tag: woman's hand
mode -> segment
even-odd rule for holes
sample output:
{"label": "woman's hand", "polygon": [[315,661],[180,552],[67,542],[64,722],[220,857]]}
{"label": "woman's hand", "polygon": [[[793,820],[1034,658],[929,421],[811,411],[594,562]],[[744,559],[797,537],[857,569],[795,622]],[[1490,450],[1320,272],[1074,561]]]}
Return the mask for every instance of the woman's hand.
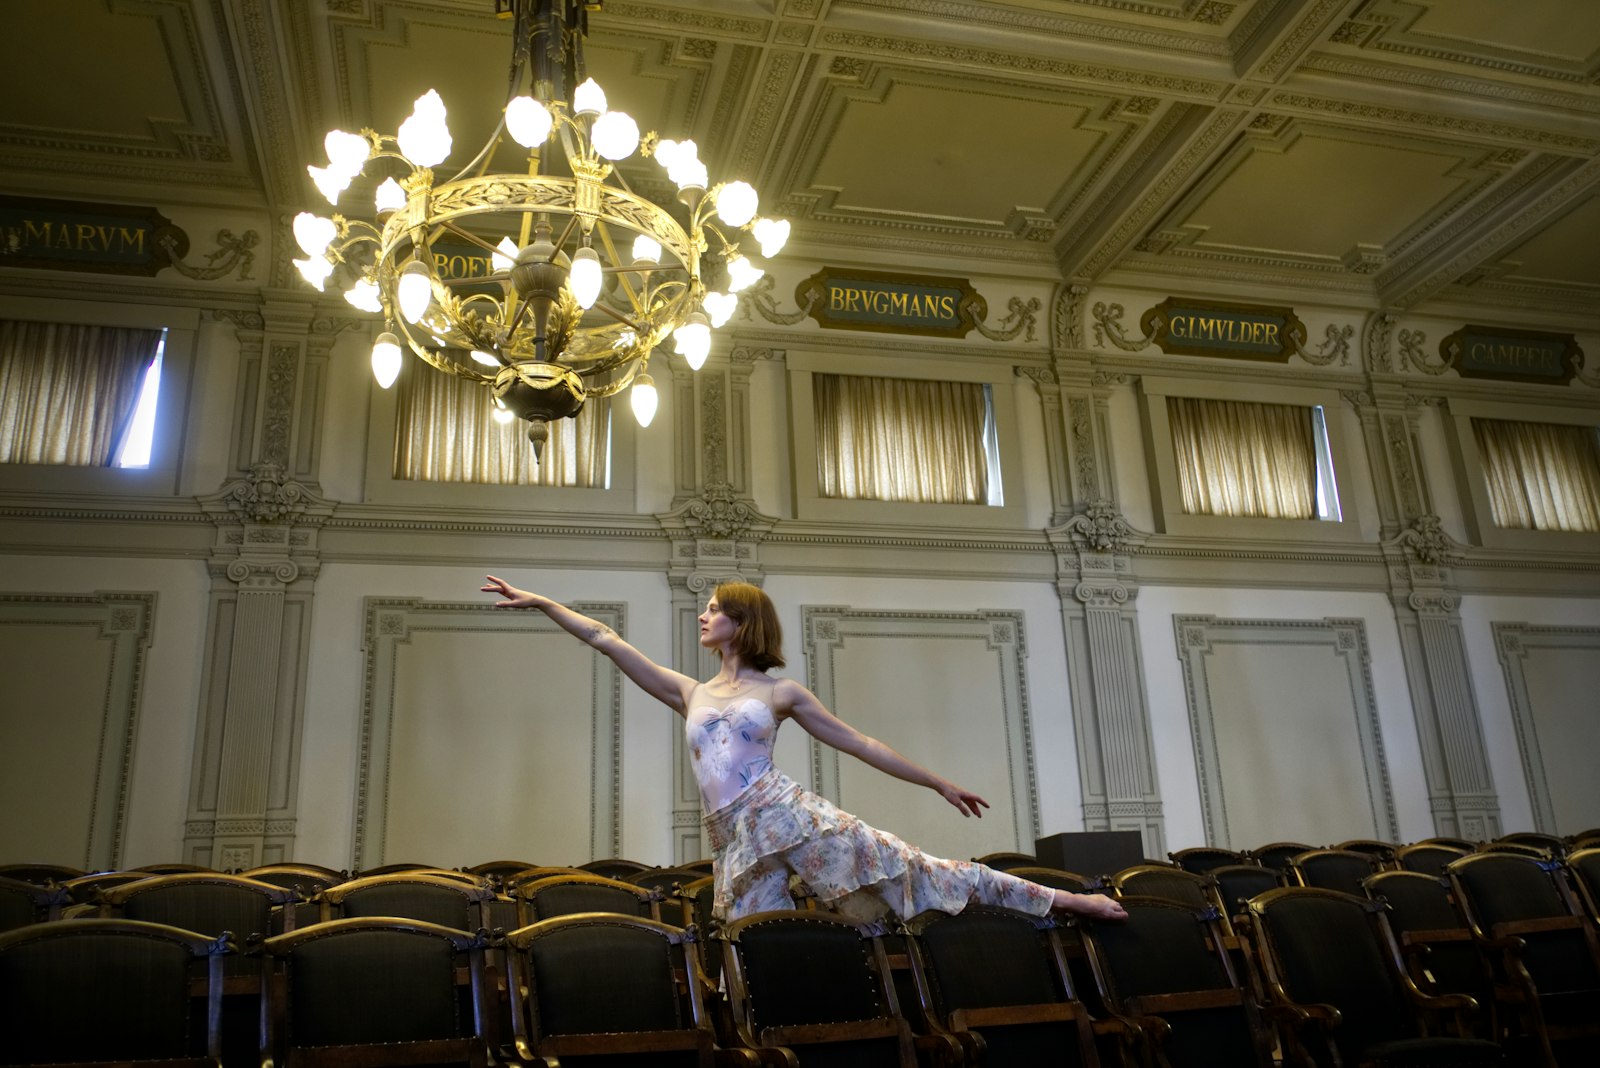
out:
{"label": "woman's hand", "polygon": [[536,594],[513,587],[503,580],[491,575],[486,577],[487,584],[481,587],[481,592],[497,594],[506,599],[496,603],[495,607],[520,608],[536,607],[546,599]]}
{"label": "woman's hand", "polygon": [[961,811],[964,816],[982,817],[981,808],[990,807],[988,802],[976,794],[958,787],[951,783],[946,782],[936,788],[948,802]]}

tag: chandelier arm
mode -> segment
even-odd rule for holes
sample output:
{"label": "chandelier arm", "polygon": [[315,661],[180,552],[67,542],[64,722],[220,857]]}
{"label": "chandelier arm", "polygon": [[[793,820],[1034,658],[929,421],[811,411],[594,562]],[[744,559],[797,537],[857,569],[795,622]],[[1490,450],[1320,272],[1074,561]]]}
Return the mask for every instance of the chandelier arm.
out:
{"label": "chandelier arm", "polygon": [[[579,219],[577,214],[573,212],[569,217],[566,225],[559,238],[553,243],[557,254],[563,249],[568,238],[572,235],[574,228],[578,225]],[[552,254],[551,261],[554,262],[554,254]]]}
{"label": "chandelier arm", "polygon": [[440,231],[447,231],[495,255],[503,255],[502,251],[496,246],[491,244],[475,235],[448,222],[440,224]]}
{"label": "chandelier arm", "polygon": [[[627,297],[629,303],[635,313],[641,312],[643,308],[641,297],[635,290],[627,274],[633,269],[629,268],[612,267],[604,270],[616,273]],[[611,238],[609,228],[602,223],[598,228],[600,233],[601,241],[612,263],[616,264],[620,262],[620,256]]]}

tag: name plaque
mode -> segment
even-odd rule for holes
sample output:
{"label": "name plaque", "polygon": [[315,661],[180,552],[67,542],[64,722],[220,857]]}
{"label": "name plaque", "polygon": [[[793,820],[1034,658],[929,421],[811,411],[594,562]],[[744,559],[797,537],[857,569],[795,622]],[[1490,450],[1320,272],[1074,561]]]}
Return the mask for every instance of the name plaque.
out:
{"label": "name plaque", "polygon": [[796,291],[796,300],[821,327],[962,338],[987,315],[987,305],[966,280],[940,277],[914,276],[850,269],[827,268],[800,283]]}
{"label": "name plaque", "polygon": [[1169,298],[1145,312],[1141,319],[1141,327],[1148,338],[1168,354],[1223,357],[1285,362],[1303,345],[1306,336],[1304,327],[1291,308]]}
{"label": "name plaque", "polygon": [[0,195],[0,266],[8,267],[153,276],[188,254],[189,237],[154,208]]}
{"label": "name plaque", "polygon": [[1565,384],[1571,381],[1582,353],[1574,335],[1525,330],[1468,325],[1441,340],[1439,351],[1445,362],[1453,366],[1462,377],[1553,384]]}

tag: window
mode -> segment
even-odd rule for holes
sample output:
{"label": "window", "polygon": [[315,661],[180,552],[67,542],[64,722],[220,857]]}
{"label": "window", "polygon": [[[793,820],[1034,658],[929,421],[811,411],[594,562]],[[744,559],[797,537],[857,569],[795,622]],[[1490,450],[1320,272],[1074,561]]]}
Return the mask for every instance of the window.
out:
{"label": "window", "polygon": [[1487,486],[1489,508],[1494,525],[1502,528],[1545,531],[1600,532],[1600,427],[1473,418],[1471,424]]}
{"label": "window", "polygon": [[992,387],[986,383],[887,378],[818,373],[813,376],[818,495],[825,498],[902,502],[1004,506]]}
{"label": "window", "polygon": [[1166,401],[1178,481],[1184,514],[1232,517],[1339,521],[1340,515],[1323,407],[1236,401],[1185,396],[1167,396]]}
{"label": "window", "polygon": [[159,370],[155,370],[163,348],[165,330],[11,320],[0,320],[0,463],[87,466],[146,466],[149,462],[149,438],[141,445],[134,443],[134,427],[143,392],[149,391],[147,425],[153,433]]}
{"label": "window", "polygon": [[610,400],[590,400],[576,418],[552,422],[542,462],[536,460],[526,434],[527,424],[517,419],[505,424],[495,421],[488,389],[475,383],[409,360],[398,384],[392,477],[399,480],[603,488],[610,484]]}

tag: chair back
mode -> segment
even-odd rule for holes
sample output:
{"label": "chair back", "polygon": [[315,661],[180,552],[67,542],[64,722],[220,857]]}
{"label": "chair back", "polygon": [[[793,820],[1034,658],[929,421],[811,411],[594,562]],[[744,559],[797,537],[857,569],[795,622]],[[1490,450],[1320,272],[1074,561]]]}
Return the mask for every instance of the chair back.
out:
{"label": "chair back", "polygon": [[1287,874],[1289,870],[1289,862],[1294,856],[1314,850],[1319,847],[1303,843],[1285,841],[1270,843],[1247,851],[1249,855],[1265,866],[1277,869]]}
{"label": "chair back", "polygon": [[1600,848],[1578,849],[1569,854],[1566,861],[1568,869],[1572,874],[1586,912],[1593,921],[1600,925]]}
{"label": "chair back", "polygon": [[538,866],[530,862],[506,859],[485,862],[465,868],[465,870],[495,885],[504,885],[508,877]]}
{"label": "chair back", "polygon": [[1085,875],[1060,869],[1041,866],[1021,866],[1009,870],[1009,874],[1050,888],[1067,890],[1074,893],[1084,893],[1094,890],[1095,881]]}
{"label": "chair back", "polygon": [[[100,893],[100,915],[167,925],[213,938],[229,933],[240,947],[250,946],[276,933],[275,920],[283,916],[292,928],[294,891],[239,876],[201,872],[154,876],[106,889]],[[247,958],[234,956],[224,963],[230,976],[254,972],[254,963]]]}
{"label": "chair back", "polygon": [[137,871],[116,871],[95,873],[68,880],[60,885],[65,889],[73,902],[77,904],[98,904],[98,894],[102,890],[153,877],[150,873]]}
{"label": "chair back", "polygon": [[346,882],[348,877],[346,873],[311,865],[291,864],[279,864],[262,866],[238,872],[241,876],[293,890],[303,899],[308,901],[322,890]]}
{"label": "chair back", "polygon": [[1219,866],[1249,864],[1257,863],[1246,853],[1216,847],[1204,846],[1179,850],[1168,854],[1172,861],[1184,870],[1196,874],[1208,874]]}
{"label": "chair back", "polygon": [[[376,917],[336,919],[269,939],[261,947],[270,964],[275,964],[282,990],[267,990],[268,1050],[275,1063],[377,1063],[376,1055],[386,1052],[394,1063],[442,1063],[487,1063],[484,1019],[483,938],[426,922]],[[457,984],[458,969],[466,972],[472,993],[467,1011]]]}
{"label": "chair back", "polygon": [[1340,891],[1355,897],[1365,897],[1361,882],[1381,868],[1371,854],[1349,850],[1326,849],[1309,851],[1293,857],[1289,862],[1291,875],[1299,885]]}
{"label": "chair back", "polygon": [[1330,847],[1334,849],[1365,854],[1371,858],[1375,868],[1393,867],[1399,847],[1395,843],[1372,839],[1353,839],[1342,842]]}
{"label": "chair back", "polygon": [[1225,932],[1215,909],[1199,911],[1159,898],[1133,896],[1120,899],[1130,918],[1123,924],[1096,924],[1084,935],[1100,994],[1108,1009],[1120,1015],[1159,1017],[1172,1028],[1159,1045],[1170,1068],[1210,1065],[1271,1067],[1272,1035],[1262,1022],[1258,1008],[1223,947]]}
{"label": "chair back", "polygon": [[1137,865],[1114,874],[1109,881],[1109,889],[1117,896],[1140,896],[1158,898],[1186,906],[1195,910],[1203,910],[1216,904],[1215,884],[1209,877],[1191,873],[1181,868],[1153,865]]}
{"label": "chair back", "polygon": [[1446,871],[1463,914],[1475,936],[1485,940],[1520,939],[1522,944],[1515,951],[1537,991],[1600,991],[1600,949],[1593,929],[1584,921],[1557,862],[1513,853],[1489,850],[1453,862]]}
{"label": "chair back", "polygon": [[[0,1064],[162,1060],[171,1064],[214,1065],[220,1049],[219,1030],[222,983],[220,962],[229,945],[175,928],[132,920],[87,918],[67,922],[34,924],[0,936]],[[197,1019],[191,1008],[191,990],[197,982],[205,992],[205,1013]]]}
{"label": "chair back", "polygon": [[649,869],[651,865],[629,859],[612,857],[593,860],[576,866],[580,870],[607,878],[618,879],[626,879],[632,875]]}
{"label": "chair back", "polygon": [[679,885],[696,881],[705,875],[697,870],[677,867],[647,869],[619,880],[645,889],[657,891],[663,894],[669,894]]}
{"label": "chair back", "polygon": [[974,862],[981,864],[994,870],[1008,872],[1017,867],[1032,867],[1041,865],[1039,859],[1035,855],[1012,851],[1000,851],[973,858]]}
{"label": "chair back", "polygon": [[486,887],[459,879],[423,872],[403,871],[389,874],[358,878],[324,890],[319,895],[324,922],[335,917],[391,917],[423,922],[458,931],[471,932],[490,925],[484,907],[495,895]]}
{"label": "chair back", "polygon": [[191,874],[224,874],[220,870],[204,865],[199,865],[183,862],[159,862],[133,868],[128,870],[156,875]]}
{"label": "chair back", "polygon": [[1568,840],[1557,835],[1540,832],[1523,831],[1504,834],[1495,839],[1491,844],[1496,845],[1507,844],[1524,846],[1544,851],[1548,855],[1558,858],[1564,857],[1569,847]]}
{"label": "chair back", "polygon": [[70,893],[65,886],[47,886],[15,879],[0,877],[0,933],[39,922],[59,919],[62,907],[70,900]]}
{"label": "chair back", "polygon": [[526,1005],[518,1004],[513,1018],[519,1053],[524,1060],[593,1054],[650,1056],[650,1064],[684,1063],[709,1065],[714,1039],[701,998],[702,981],[689,935],[682,929],[641,917],[589,913],[542,920],[506,936],[518,982],[528,992]]}
{"label": "chair back", "polygon": [[1245,904],[1252,897],[1286,884],[1286,875],[1277,869],[1255,864],[1243,865],[1226,865],[1212,869],[1208,874],[1216,882],[1218,895],[1222,903],[1225,916],[1232,917],[1241,915],[1246,911]]}
{"label": "chair back", "polygon": [[713,866],[713,861],[708,858],[696,858],[698,859],[684,862],[677,866],[689,870],[697,871],[704,875],[708,875],[712,874]]}
{"label": "chair back", "polygon": [[1471,854],[1472,850],[1442,843],[1420,842],[1402,847],[1396,852],[1396,861],[1401,870],[1442,877],[1446,866],[1454,860]]}
{"label": "chair back", "polygon": [[61,865],[38,863],[0,864],[0,877],[42,885],[52,883],[63,883],[71,879],[80,877],[88,873],[80,869]]}
{"label": "chair back", "polygon": [[1460,993],[1474,997],[1482,1008],[1491,1008],[1495,1000],[1489,964],[1473,939],[1465,918],[1450,896],[1447,878],[1408,871],[1385,871],[1367,878],[1363,886],[1369,898],[1386,904],[1389,923],[1398,938],[1407,964],[1419,987],[1431,993]]}
{"label": "chair back", "polygon": [[620,880],[585,873],[557,875],[518,884],[511,889],[511,896],[518,901],[521,916],[528,923],[560,916],[586,912],[604,912],[658,919],[657,896],[650,891]]}

